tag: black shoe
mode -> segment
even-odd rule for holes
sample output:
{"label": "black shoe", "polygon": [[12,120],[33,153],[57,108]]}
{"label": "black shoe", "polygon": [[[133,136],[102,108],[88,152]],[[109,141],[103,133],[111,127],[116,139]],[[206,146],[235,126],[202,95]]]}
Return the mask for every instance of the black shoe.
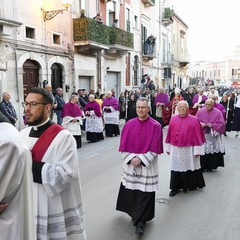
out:
{"label": "black shoe", "polygon": [[136,229],[135,234],[139,235],[137,236],[142,236],[144,233],[144,224],[142,223],[138,223]]}
{"label": "black shoe", "polygon": [[169,194],[169,196],[173,197],[174,196],[177,194],[177,191],[171,190]]}

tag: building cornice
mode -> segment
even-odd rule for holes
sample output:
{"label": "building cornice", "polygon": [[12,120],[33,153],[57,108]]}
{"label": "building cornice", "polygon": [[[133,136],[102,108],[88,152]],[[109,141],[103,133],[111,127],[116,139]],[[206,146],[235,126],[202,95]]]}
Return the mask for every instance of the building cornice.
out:
{"label": "building cornice", "polygon": [[14,27],[20,27],[23,23],[16,21],[8,19],[2,18],[0,18],[0,24],[8,25]]}
{"label": "building cornice", "polygon": [[173,17],[175,17],[180,23],[181,21],[182,26],[183,24],[185,28],[188,29],[188,25],[178,16],[180,15],[177,15],[174,11],[173,13]]}

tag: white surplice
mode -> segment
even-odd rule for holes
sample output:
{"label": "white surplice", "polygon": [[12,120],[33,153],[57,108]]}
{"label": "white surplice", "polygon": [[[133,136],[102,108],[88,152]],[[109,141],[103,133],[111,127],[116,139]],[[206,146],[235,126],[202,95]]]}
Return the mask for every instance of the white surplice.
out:
{"label": "white surplice", "polygon": [[204,155],[204,148],[205,144],[200,145],[198,146],[180,147],[174,146],[168,143],[166,143],[165,148],[165,152],[169,152],[170,153],[171,167],[170,167],[172,171],[183,172],[185,172],[189,170],[193,171],[197,170],[201,168],[200,161],[200,156],[196,157],[194,156],[199,155]]}
{"label": "white surplice", "polygon": [[[149,152],[141,154],[137,154],[133,153],[124,152],[122,153],[123,163],[123,168],[122,172],[121,181],[123,185],[126,188],[132,190],[140,190],[144,192],[154,192],[158,190],[158,154],[151,152]],[[142,164],[135,168],[132,164],[128,164],[130,160],[134,157],[139,157],[142,162],[143,162],[145,166],[142,165]]]}
{"label": "white surplice", "polygon": [[0,123],[0,203],[5,203],[9,204],[7,208],[0,216],[0,240],[35,240],[33,205],[32,180],[31,159],[30,152],[17,129],[12,125],[8,123]]}
{"label": "white surplice", "polygon": [[[51,143],[42,160],[44,163],[41,174],[42,178],[42,184],[35,183],[33,184],[34,196],[34,206],[37,230],[37,239],[42,240],[49,240],[53,239],[58,240],[85,240],[86,238],[85,225],[83,215],[80,178],[79,167],[79,162],[77,153],[75,140],[69,131],[65,130],[61,130]],[[22,130],[21,132],[30,150],[32,149],[38,138],[29,137],[30,127]]]}

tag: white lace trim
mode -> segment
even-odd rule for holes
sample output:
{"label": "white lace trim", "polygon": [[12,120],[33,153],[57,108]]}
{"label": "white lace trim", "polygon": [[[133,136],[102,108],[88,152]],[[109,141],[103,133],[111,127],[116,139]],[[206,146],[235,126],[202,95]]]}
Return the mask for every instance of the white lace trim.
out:
{"label": "white lace trim", "polygon": [[104,120],[105,124],[118,124],[119,122],[119,111],[115,111],[117,110],[114,111],[109,113],[105,112],[104,113]]}
{"label": "white lace trim", "polygon": [[95,114],[91,116],[87,116],[86,119],[86,130],[87,132],[100,133],[103,131],[103,124],[102,117],[97,117]]}
{"label": "white lace trim", "polygon": [[166,146],[165,150],[170,153],[171,165],[171,170],[175,171],[184,172],[189,170],[193,171],[201,168],[200,163],[200,157],[194,157],[194,155],[204,155],[204,144],[200,146],[188,147],[178,147],[168,144],[166,144]]}
{"label": "white lace trim", "polygon": [[205,150],[205,154],[209,154],[220,153],[218,152],[224,153],[225,151],[225,147],[224,138],[220,135],[213,137],[212,137],[211,133],[207,133],[209,134],[205,134],[206,141]]}

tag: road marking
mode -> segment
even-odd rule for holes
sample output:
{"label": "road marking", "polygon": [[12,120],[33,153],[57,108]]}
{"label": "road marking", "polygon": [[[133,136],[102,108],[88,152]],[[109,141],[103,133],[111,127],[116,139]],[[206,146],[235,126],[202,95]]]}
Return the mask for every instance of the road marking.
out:
{"label": "road marking", "polygon": [[99,155],[99,152],[92,154],[87,156],[87,157],[84,158],[86,159],[91,158],[97,155]]}

